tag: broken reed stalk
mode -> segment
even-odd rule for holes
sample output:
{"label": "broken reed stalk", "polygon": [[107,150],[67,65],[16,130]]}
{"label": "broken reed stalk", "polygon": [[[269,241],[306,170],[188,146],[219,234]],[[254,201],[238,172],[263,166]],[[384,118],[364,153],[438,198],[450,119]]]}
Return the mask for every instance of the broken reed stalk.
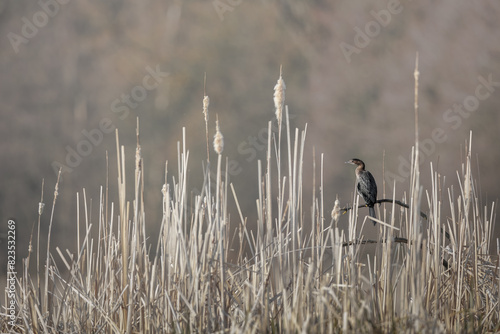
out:
{"label": "broken reed stalk", "polygon": [[[409,205],[405,203],[398,200],[388,199],[380,199],[376,201],[375,200],[375,204],[388,203],[394,203],[398,205],[407,209],[410,209]],[[334,209],[334,214],[337,214],[342,215],[349,211],[353,209],[353,207],[347,207],[339,209],[337,211]],[[420,216],[425,219],[428,220],[427,214],[423,213],[425,212],[420,211]],[[441,232],[444,232],[447,239],[450,240],[450,234],[446,231],[444,231],[441,227]],[[365,205],[360,205],[356,208],[362,208],[367,207],[366,203]]]}
{"label": "broken reed stalk", "polygon": [[[391,241],[386,239],[382,240],[372,240],[368,239],[364,240],[355,240],[347,241],[342,243],[342,247],[346,247],[354,245],[376,244],[380,243],[381,244],[392,242],[393,243],[411,244],[411,242],[409,242],[407,238],[398,237],[394,237]],[[449,264],[447,260],[443,258],[442,261],[443,266],[447,269],[449,269]]]}
{"label": "broken reed stalk", "polygon": [[[394,203],[408,209],[410,208],[408,204],[405,203],[398,200],[390,199],[380,199],[375,201],[375,204],[388,203]],[[340,214],[344,214],[348,211],[353,209],[353,207],[346,207],[344,208],[338,208]],[[421,217],[427,220],[427,215],[423,212],[421,210],[420,215]],[[368,206],[364,204],[365,205],[360,205],[356,208],[363,208]]]}

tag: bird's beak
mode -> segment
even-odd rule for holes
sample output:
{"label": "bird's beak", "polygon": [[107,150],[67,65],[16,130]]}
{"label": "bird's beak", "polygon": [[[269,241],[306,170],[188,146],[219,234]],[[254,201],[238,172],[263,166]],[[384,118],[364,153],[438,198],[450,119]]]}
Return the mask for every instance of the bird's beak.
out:
{"label": "bird's beak", "polygon": [[351,164],[351,161],[346,161],[345,164]]}

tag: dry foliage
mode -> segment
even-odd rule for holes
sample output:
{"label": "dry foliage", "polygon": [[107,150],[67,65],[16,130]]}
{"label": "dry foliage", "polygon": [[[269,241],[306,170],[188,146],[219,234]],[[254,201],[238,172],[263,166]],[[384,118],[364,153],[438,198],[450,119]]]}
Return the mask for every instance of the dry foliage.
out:
{"label": "dry foliage", "polygon": [[[267,161],[258,163],[257,230],[247,229],[247,221],[240,209],[236,189],[227,182],[221,151],[217,153],[216,182],[211,184],[211,164],[207,163],[201,194],[194,196],[187,187],[189,154],[185,145],[185,131],[178,145],[178,175],[171,175],[165,169],[165,183],[158,185],[163,194],[163,217],[157,245],[151,245],[145,232],[144,191],[144,169],[138,137],[134,175],[134,198],[126,199],[126,171],[124,152],[117,135],[119,204],[108,203],[108,188],[101,189],[98,223],[90,223],[85,191],[83,195],[84,219],[77,218],[78,230],[76,250],[47,249],[46,258],[39,249],[24,261],[23,271],[18,277],[16,326],[10,329],[4,316],[0,326],[1,331],[39,333],[94,333],[225,332],[238,333],[291,332],[298,333],[369,332],[498,332],[500,323],[498,255],[489,255],[492,228],[495,220],[494,205],[480,207],[476,185],[472,177],[470,143],[459,177],[460,191],[442,189],[442,177],[433,171],[431,189],[423,190],[419,183],[418,154],[414,154],[413,168],[407,198],[402,199],[410,208],[404,209],[387,203],[380,209],[379,237],[375,253],[363,259],[360,251],[365,219],[358,211],[358,197],[354,197],[352,210],[339,220],[338,213],[330,220],[323,196],[323,154],[319,162],[319,181],[314,177],[313,205],[308,216],[303,206],[304,160],[306,130],[292,129],[285,109],[283,146],[281,142],[281,128],[268,139]],[[448,197],[451,212],[449,217],[444,216],[441,199],[443,194]],[[234,201],[240,217],[228,217],[228,203]],[[420,216],[422,202],[428,203],[427,220]],[[34,277],[27,273],[34,264],[39,273]],[[63,261],[65,268],[56,266],[55,257]],[[396,237],[406,239],[407,243],[396,242]],[[98,238],[91,237],[91,231],[97,230]],[[277,196],[270,190],[278,188]],[[235,243],[238,249],[230,251]]]}

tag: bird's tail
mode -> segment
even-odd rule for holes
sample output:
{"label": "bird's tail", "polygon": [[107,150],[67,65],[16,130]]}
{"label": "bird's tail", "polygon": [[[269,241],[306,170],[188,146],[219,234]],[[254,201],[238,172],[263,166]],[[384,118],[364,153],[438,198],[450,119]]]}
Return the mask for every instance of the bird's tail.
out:
{"label": "bird's tail", "polygon": [[[374,218],[376,218],[375,211],[373,206],[372,206],[370,207],[369,208],[369,215]],[[372,221],[375,226],[376,224],[376,223],[373,219]]]}

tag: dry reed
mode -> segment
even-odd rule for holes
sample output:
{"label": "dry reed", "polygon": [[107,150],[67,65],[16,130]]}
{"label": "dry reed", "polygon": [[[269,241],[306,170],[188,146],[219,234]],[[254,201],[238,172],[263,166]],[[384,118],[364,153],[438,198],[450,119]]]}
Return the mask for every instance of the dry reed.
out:
{"label": "dry reed", "polygon": [[[461,189],[449,188],[447,193],[451,212],[445,214],[440,192],[444,190],[441,176],[431,168],[431,188],[424,191],[419,181],[418,149],[414,149],[412,175],[409,188],[409,209],[401,209],[390,203],[381,205],[378,243],[373,253],[363,257],[365,217],[358,209],[358,195],[353,197],[353,209],[338,223],[339,204],[336,200],[330,224],[324,215],[323,154],[319,162],[319,182],[313,174],[314,190],[310,209],[304,207],[304,155],[307,128],[293,130],[285,107],[285,151],[281,153],[281,140],[269,134],[265,166],[258,162],[257,226],[251,229],[241,209],[234,184],[227,184],[227,159],[223,170],[222,141],[218,120],[214,148],[218,154],[217,175],[214,194],[210,185],[210,164],[204,168],[205,178],[200,193],[189,202],[190,191],[187,187],[189,152],[186,147],[185,129],[177,146],[177,175],[170,175],[165,165],[165,182],[161,185],[163,213],[156,246],[150,244],[145,231],[144,190],[144,170],[138,130],[133,198],[127,199],[125,153],[117,135],[118,207],[111,201],[108,207],[108,190],[101,189],[98,208],[99,220],[91,224],[87,197],[77,195],[78,212],[76,246],[74,250],[47,249],[43,282],[29,274],[31,255],[23,261],[22,275],[18,277],[16,326],[10,329],[4,316],[0,323],[0,330],[30,333],[106,333],[211,332],[256,333],[424,332],[445,333],[498,331],[500,320],[498,254],[489,255],[492,230],[495,220],[495,204],[481,206],[471,167],[472,134],[468,142],[466,160],[458,176]],[[230,221],[228,213],[228,198],[233,197],[239,217]],[[230,253],[229,230],[234,230],[240,247]],[[428,208],[427,221],[419,214],[424,203]],[[274,162],[278,171],[276,180],[271,177]],[[36,267],[40,273],[40,253],[37,249]],[[270,190],[277,186],[280,192],[276,198]],[[63,262],[60,269],[54,260],[55,255]],[[316,156],[311,162],[316,172]],[[408,243],[397,242],[403,236]],[[274,146],[276,160],[271,153]]]}

